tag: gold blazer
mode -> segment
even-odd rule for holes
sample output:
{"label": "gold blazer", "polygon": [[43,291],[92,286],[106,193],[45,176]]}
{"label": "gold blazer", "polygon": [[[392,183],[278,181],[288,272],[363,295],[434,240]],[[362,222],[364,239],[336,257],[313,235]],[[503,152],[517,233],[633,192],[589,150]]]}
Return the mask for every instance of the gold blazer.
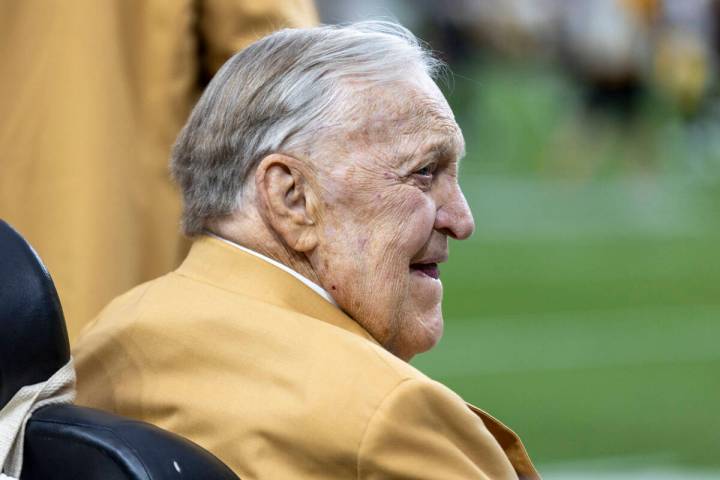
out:
{"label": "gold blazer", "polygon": [[539,478],[517,435],[487,414],[465,403],[458,395],[385,350],[361,326],[294,277],[256,257],[208,236],[195,241],[187,258],[176,271],[139,286],[114,300],[82,335],[74,350],[78,374],[78,403],[141,419],[190,438],[224,460],[242,479],[496,479]]}

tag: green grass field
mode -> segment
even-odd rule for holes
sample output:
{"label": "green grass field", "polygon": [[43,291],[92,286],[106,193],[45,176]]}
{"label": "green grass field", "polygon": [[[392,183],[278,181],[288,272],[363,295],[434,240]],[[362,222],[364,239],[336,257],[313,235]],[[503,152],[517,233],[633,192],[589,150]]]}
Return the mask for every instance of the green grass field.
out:
{"label": "green grass field", "polygon": [[[477,74],[479,81],[457,86],[456,96],[467,106],[458,113],[469,144],[461,181],[476,218],[477,232],[469,241],[451,243],[451,259],[444,269],[446,334],[436,349],[415,359],[414,364],[470,401],[498,416],[521,435],[536,463],[545,468],[594,465],[599,469],[702,469],[706,478],[720,478],[720,183],[712,162],[720,163],[720,150],[697,152],[691,140],[650,119],[632,132],[611,126],[599,134],[573,125],[558,134],[574,107],[557,80],[492,72]],[[648,158],[636,158],[632,152],[640,152]],[[695,167],[699,162],[705,166],[699,174]],[[670,478],[692,478],[682,473]]]}

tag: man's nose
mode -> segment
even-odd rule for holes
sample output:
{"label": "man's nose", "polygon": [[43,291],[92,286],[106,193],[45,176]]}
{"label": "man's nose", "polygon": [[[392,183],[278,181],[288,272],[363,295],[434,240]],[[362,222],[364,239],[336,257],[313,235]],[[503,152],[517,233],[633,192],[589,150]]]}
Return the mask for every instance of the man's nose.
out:
{"label": "man's nose", "polygon": [[459,186],[455,186],[447,201],[443,203],[437,211],[435,222],[435,229],[444,233],[452,238],[462,240],[471,236],[475,228],[474,220],[468,204]]}

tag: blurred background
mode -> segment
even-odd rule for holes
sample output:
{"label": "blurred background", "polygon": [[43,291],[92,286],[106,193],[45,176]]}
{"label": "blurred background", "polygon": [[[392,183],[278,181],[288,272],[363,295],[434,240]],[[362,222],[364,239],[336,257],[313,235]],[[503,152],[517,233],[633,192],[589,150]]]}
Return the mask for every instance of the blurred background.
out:
{"label": "blurred background", "polygon": [[444,267],[446,332],[441,344],[413,364],[516,429],[546,479],[720,479],[720,0],[315,0],[246,0],[76,0],[65,2],[0,0],[0,216],[19,228],[45,259],[60,291],[72,339],[109,299],[134,285],[174,268],[187,247],[178,234],[179,201],[166,172],[170,146],[205,83],[230,54],[275,28],[382,18],[399,21],[425,40],[451,69],[441,84],[465,134],[468,153],[462,164],[461,182],[477,221],[474,238],[451,245],[451,261]]}
{"label": "blurred background", "polygon": [[465,135],[468,153],[461,166],[461,182],[476,219],[477,231],[471,240],[452,244],[450,261],[444,269],[446,333],[438,348],[414,360],[416,366],[506,422],[519,433],[546,479],[624,478],[681,479],[720,478],[720,91],[717,74],[720,57],[720,2],[700,0],[557,0],[353,1],[317,0],[322,21],[330,23],[380,17],[395,18],[424,39],[448,63],[452,72],[443,86]]}

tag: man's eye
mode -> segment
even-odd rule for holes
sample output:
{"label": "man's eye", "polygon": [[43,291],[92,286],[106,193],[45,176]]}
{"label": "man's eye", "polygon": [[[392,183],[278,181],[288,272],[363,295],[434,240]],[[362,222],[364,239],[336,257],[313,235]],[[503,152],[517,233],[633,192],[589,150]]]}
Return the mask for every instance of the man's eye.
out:
{"label": "man's eye", "polygon": [[433,165],[427,165],[418,170],[417,169],[414,173],[415,175],[424,176],[430,176],[434,173],[434,169],[435,170]]}

